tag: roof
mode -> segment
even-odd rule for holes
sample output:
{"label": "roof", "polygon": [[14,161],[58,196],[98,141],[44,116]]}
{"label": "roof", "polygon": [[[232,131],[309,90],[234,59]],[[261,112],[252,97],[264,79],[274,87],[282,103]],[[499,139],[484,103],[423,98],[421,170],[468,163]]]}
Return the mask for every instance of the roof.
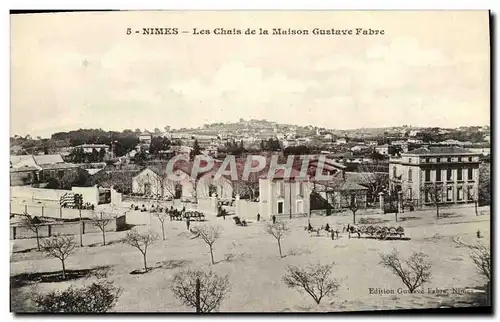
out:
{"label": "roof", "polygon": [[145,135],[150,136],[152,135],[150,132],[146,131],[145,132],[141,132],[140,135],[141,136],[147,136]]}
{"label": "roof", "polygon": [[33,158],[33,156],[31,155],[11,155],[10,157],[10,161],[12,165],[14,165],[20,162],[31,158],[32,160]]}
{"label": "roof", "polygon": [[20,172],[32,171],[36,171],[40,170],[36,167],[26,166],[25,167],[15,168],[10,168],[10,172]]}
{"label": "roof", "polygon": [[50,155],[46,154],[48,155],[34,155],[33,157],[37,165],[41,165],[40,166],[48,164],[64,163],[64,161],[61,156],[60,154],[56,154]]}
{"label": "roof", "polygon": [[440,155],[461,154],[474,154],[474,152],[460,147],[445,147],[442,146],[438,147],[430,147],[426,148],[424,147],[413,150],[406,153],[403,154],[405,155]]}
{"label": "roof", "polygon": [[109,146],[105,144],[83,144],[73,147],[76,148],[96,148],[101,147],[99,148],[105,147],[109,148]]}
{"label": "roof", "polygon": [[45,164],[41,165],[42,170],[50,170],[61,169],[78,168],[78,165],[70,163],[68,163],[62,162],[64,163],[49,164]]}

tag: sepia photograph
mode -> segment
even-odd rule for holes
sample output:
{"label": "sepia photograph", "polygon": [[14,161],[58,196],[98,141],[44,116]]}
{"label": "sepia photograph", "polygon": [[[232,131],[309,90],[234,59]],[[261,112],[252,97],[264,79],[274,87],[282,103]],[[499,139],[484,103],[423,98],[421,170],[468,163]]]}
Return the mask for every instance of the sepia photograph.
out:
{"label": "sepia photograph", "polygon": [[466,307],[473,313],[492,313],[491,236],[491,14],[488,10],[390,11],[291,11],[145,11],[10,12],[10,312],[17,313],[352,313],[453,313]]}

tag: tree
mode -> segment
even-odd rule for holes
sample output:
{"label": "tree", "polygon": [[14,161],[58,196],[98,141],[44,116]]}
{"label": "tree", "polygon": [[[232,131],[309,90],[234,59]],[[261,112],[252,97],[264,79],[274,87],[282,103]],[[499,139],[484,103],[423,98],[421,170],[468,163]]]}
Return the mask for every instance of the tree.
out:
{"label": "tree", "polygon": [[491,252],[489,248],[483,245],[473,246],[474,251],[470,255],[470,257],[476,266],[479,273],[485,277],[489,283],[491,279]]}
{"label": "tree", "polygon": [[270,223],[266,225],[266,229],[267,233],[274,237],[277,241],[280,255],[280,258],[283,258],[281,246],[281,241],[286,233],[290,230],[289,229],[285,223],[280,221],[280,222],[273,223],[275,224]]}
{"label": "tree", "polygon": [[386,254],[380,254],[381,260],[380,264],[389,269],[402,280],[402,281],[408,289],[411,294],[420,286],[429,281],[431,275],[430,271],[431,265],[426,254],[419,252],[414,252],[403,264],[400,259],[398,253],[395,248],[392,253]]}
{"label": "tree", "polygon": [[345,196],[347,207],[352,212],[353,216],[353,224],[356,224],[356,212],[360,209],[359,204],[357,200],[357,196],[355,192],[351,192]]}
{"label": "tree", "polygon": [[158,238],[156,234],[150,231],[146,233],[140,234],[135,230],[128,231],[123,241],[127,244],[139,250],[143,256],[144,271],[146,272],[148,271],[147,264],[147,253],[148,247],[155,243]]}
{"label": "tree", "polygon": [[230,289],[230,285],[228,276],[220,276],[210,271],[207,272],[200,270],[187,269],[179,273],[174,277],[171,288],[175,297],[181,300],[186,305],[195,308],[197,313],[207,313],[217,311],[226,295]]}
{"label": "tree", "polygon": [[99,162],[102,162],[104,159],[106,155],[106,153],[105,149],[102,148],[99,150],[98,157]]}
{"label": "tree", "polygon": [[439,208],[442,202],[442,197],[443,191],[442,186],[435,183],[431,184],[427,184],[423,186],[423,190],[425,201],[428,202],[432,203],[436,208],[436,216],[438,220],[440,217]]}
{"label": "tree", "polygon": [[218,226],[201,226],[194,229],[193,229],[197,235],[195,238],[200,237],[209,247],[211,258],[211,264],[215,264],[213,253],[213,247],[215,242],[219,239],[221,232],[221,228]]}
{"label": "tree", "polygon": [[92,215],[92,219],[91,224],[98,228],[102,233],[103,241],[103,245],[106,245],[106,241],[105,237],[106,227],[111,223],[113,219],[110,215],[105,215],[101,211],[99,215],[98,215],[94,213]]}
{"label": "tree", "polygon": [[339,284],[336,279],[331,279],[330,276],[333,264],[321,265],[319,262],[313,265],[310,265],[305,269],[294,266],[287,266],[287,273],[283,276],[283,280],[289,288],[297,288],[300,292],[304,291],[312,297],[318,305],[324,297],[332,295],[339,288]]}
{"label": "tree", "polygon": [[387,173],[379,172],[378,173],[376,165],[361,164],[358,169],[360,170],[361,181],[360,184],[366,186],[368,189],[368,196],[371,203],[376,202],[378,198],[380,192],[384,192],[388,188],[389,180]]}
{"label": "tree", "polygon": [[65,261],[69,255],[73,253],[76,247],[73,236],[58,235],[42,240],[42,251],[48,256],[56,258],[60,260],[62,265],[62,278],[66,280],[66,274]]}
{"label": "tree", "polygon": [[481,164],[479,168],[479,172],[478,195],[478,205],[489,205],[491,200],[491,175],[490,164]]}
{"label": "tree", "polygon": [[45,294],[34,294],[33,300],[39,312],[50,313],[101,313],[106,312],[112,308],[121,294],[121,289],[114,286],[112,282],[103,280],[92,283],[91,285],[79,288],[70,287],[63,291],[55,291]]}
{"label": "tree", "polygon": [[39,251],[41,250],[40,245],[40,238],[39,234],[40,230],[44,225],[44,223],[37,217],[36,216],[32,218],[29,214],[25,213],[24,216],[25,216],[22,221],[22,225],[34,233],[36,237],[37,245],[37,250]]}
{"label": "tree", "polygon": [[195,139],[193,144],[193,148],[190,153],[190,158],[193,159],[194,159],[194,157],[201,154],[201,151],[197,140]]}
{"label": "tree", "polygon": [[153,211],[153,216],[154,216],[160,221],[162,230],[162,236],[163,240],[166,240],[165,234],[165,230],[164,223],[166,220],[166,219],[170,217],[168,213],[166,212],[160,211],[156,206],[154,213]]}

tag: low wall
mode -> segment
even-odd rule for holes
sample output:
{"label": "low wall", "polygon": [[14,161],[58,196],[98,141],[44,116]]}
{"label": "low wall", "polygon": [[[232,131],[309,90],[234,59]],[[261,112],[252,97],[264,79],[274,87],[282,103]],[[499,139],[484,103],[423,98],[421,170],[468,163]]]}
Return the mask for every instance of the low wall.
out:
{"label": "low wall", "polygon": [[35,188],[23,186],[11,186],[10,191],[11,197],[28,200],[42,200],[55,201],[59,202],[62,195],[71,191],[67,190],[47,189]]}
{"label": "low wall", "polygon": [[[69,223],[49,223],[40,227],[39,232],[39,237],[49,237],[56,234],[69,235],[79,235],[82,228],[82,234],[94,233],[98,233],[102,231],[98,227],[94,225],[92,220],[83,220],[82,222],[78,221]],[[10,226],[10,239],[35,238],[36,234],[27,228],[19,224]],[[109,224],[105,227],[105,231],[120,231],[126,229],[126,216],[123,215],[109,222]]]}
{"label": "low wall", "polygon": [[[241,218],[248,218],[255,219],[258,213],[259,215],[260,211],[260,206],[259,202],[253,202],[245,200],[237,200],[239,199],[235,200],[235,214]],[[263,215],[264,214],[261,214],[261,219]]]}
{"label": "low wall", "polygon": [[[56,218],[65,219],[69,219],[80,218],[80,210],[76,209],[68,208],[54,207],[34,205],[25,205],[14,203],[10,203],[10,214],[22,214],[27,213],[31,216],[42,216]],[[90,210],[81,210],[81,217],[92,217],[92,211]]]}

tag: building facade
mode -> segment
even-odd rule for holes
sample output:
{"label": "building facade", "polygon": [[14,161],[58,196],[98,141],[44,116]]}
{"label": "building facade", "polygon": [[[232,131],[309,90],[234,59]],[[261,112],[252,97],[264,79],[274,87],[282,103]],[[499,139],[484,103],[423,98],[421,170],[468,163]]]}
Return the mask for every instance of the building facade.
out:
{"label": "building facade", "polygon": [[389,163],[389,182],[391,194],[398,194],[402,197],[406,204],[410,203],[415,206],[431,206],[438,202],[445,205],[452,204],[463,204],[472,202],[478,198],[479,165],[480,154],[458,147],[431,147],[429,148],[421,148],[402,154],[400,158],[392,158]]}

